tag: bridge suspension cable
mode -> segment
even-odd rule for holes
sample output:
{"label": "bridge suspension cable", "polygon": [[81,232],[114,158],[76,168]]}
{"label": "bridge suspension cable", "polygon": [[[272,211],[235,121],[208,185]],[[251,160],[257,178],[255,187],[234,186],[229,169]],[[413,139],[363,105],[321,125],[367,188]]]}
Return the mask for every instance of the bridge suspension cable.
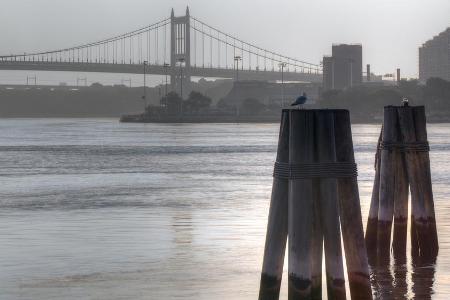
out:
{"label": "bridge suspension cable", "polygon": [[[191,17],[191,27],[196,34],[193,35],[195,40],[197,35],[201,35],[203,41],[205,36],[209,38],[212,44],[213,39],[219,44],[222,44],[227,53],[229,47],[233,48],[233,56],[236,56],[236,49],[240,52],[240,56],[244,59],[244,53],[246,54],[248,70],[252,70],[252,57],[254,58],[254,62],[259,71],[259,63],[262,58],[264,61],[264,70],[267,70],[267,62],[271,63],[272,70],[276,69],[274,64],[285,63],[288,71],[289,71],[289,67],[296,69],[298,69],[303,72],[306,70],[309,72],[320,73],[320,66],[316,64],[311,63],[283,55],[274,52],[244,41],[207,24],[200,20],[192,16]],[[225,64],[228,68],[228,52],[225,57]],[[220,47],[218,44],[218,52],[217,56],[220,57]],[[240,67],[244,68],[244,63],[242,63]],[[221,61],[219,57],[217,61]]]}
{"label": "bridge suspension cable", "polygon": [[[6,70],[10,66],[30,66],[36,69],[47,67],[52,70],[109,70],[107,65],[120,65],[113,69],[117,71],[126,70],[131,73],[140,70],[140,66],[145,61],[151,66],[157,67],[159,74],[167,74],[169,68],[162,68],[165,64],[175,65],[177,61],[173,62],[173,59],[180,59],[180,55],[186,55],[186,67],[196,68],[196,74],[224,74],[228,76],[235,73],[230,70],[247,71],[247,79],[259,72],[273,72],[267,75],[276,79],[283,65],[283,72],[294,74],[290,78],[301,78],[293,73],[316,76],[320,73],[320,66],[316,64],[279,54],[245,41],[211,26],[188,14],[184,17],[171,17],[147,26],[122,34],[98,41],[58,50],[6,55],[0,55],[0,61]],[[189,36],[186,31],[190,27]],[[207,69],[215,70],[213,73]]]}
{"label": "bridge suspension cable", "polygon": [[[47,62],[63,62],[104,63],[111,63],[115,64],[120,63],[125,64],[128,59],[130,64],[135,63],[141,63],[145,60],[150,61],[152,49],[150,48],[153,43],[157,53],[159,49],[158,37],[156,34],[154,42],[151,39],[151,32],[159,31],[163,26],[165,32],[170,24],[170,17],[158,22],[127,33],[98,41],[67,48],[57,50],[19,54],[3,55],[0,56],[0,61],[24,61]],[[167,49],[167,40],[165,35],[164,47]],[[156,54],[156,61],[154,63],[158,63],[158,54]],[[146,39],[146,47],[144,47],[143,40]],[[146,60],[144,57],[144,51],[146,51]],[[125,46],[129,42],[129,49]]]}

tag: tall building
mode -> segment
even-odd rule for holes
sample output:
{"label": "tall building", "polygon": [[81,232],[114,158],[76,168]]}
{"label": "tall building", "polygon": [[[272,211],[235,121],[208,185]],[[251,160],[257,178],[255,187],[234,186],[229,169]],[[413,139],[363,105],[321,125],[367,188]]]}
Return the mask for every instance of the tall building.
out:
{"label": "tall building", "polygon": [[324,90],[327,90],[334,89],[334,85],[333,58],[332,56],[324,56],[323,59],[323,84]]}
{"label": "tall building", "polygon": [[419,80],[424,82],[431,77],[438,77],[450,81],[450,27],[443,32],[436,36],[432,39],[424,43],[419,49]]}
{"label": "tall building", "polygon": [[362,44],[336,44],[332,46],[332,56],[327,56],[323,58],[323,78],[324,90],[335,89],[342,89],[358,85],[362,83],[362,76],[363,72],[362,67]]}

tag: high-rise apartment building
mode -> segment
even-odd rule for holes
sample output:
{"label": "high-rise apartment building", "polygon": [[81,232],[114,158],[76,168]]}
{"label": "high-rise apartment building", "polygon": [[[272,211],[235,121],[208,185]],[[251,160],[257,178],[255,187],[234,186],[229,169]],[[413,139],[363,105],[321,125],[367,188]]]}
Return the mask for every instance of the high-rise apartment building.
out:
{"label": "high-rise apartment building", "polygon": [[443,32],[438,35],[424,43],[419,49],[419,80],[423,82],[432,77],[438,77],[450,81],[450,28],[448,28]]}

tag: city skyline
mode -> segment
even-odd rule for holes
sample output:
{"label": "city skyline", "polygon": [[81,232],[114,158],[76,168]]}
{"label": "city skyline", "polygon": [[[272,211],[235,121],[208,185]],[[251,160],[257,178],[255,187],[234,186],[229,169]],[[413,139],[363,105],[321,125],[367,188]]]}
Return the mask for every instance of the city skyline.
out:
{"label": "city skyline", "polygon": [[[243,5],[238,5],[238,1],[229,1],[225,4],[218,1],[202,2],[198,0],[188,1],[161,1],[149,3],[137,0],[127,1],[126,6],[123,2],[98,0],[93,3],[81,1],[75,2],[61,1],[57,3],[47,0],[30,1],[22,0],[4,4],[0,16],[5,24],[0,31],[0,36],[3,41],[0,53],[22,52],[60,48],[88,42],[118,34],[147,24],[166,16],[173,6],[176,14],[183,14],[186,4],[190,6],[192,14],[238,37],[283,54],[315,63],[321,62],[323,55],[330,54],[330,44],[335,43],[361,43],[363,47],[363,64],[370,63],[373,71],[378,74],[393,73],[397,67],[402,68],[402,75],[406,77],[418,77],[418,49],[421,44],[449,26],[450,12],[450,3],[439,0],[428,2],[426,6],[418,1],[399,1],[392,3],[385,1],[362,1],[342,0],[339,4],[323,0],[312,3],[298,3],[291,1],[280,1],[276,4],[266,1],[251,1]],[[17,15],[14,11],[20,12],[21,20],[17,22]],[[101,13],[103,22],[98,22],[98,17]],[[345,22],[339,22],[345,17]]]}

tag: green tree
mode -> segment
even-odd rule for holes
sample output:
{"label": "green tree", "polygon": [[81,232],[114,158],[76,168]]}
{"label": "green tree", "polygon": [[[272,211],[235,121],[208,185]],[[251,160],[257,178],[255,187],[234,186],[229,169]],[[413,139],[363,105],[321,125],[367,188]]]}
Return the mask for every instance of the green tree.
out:
{"label": "green tree", "polygon": [[169,92],[167,95],[161,98],[161,104],[165,106],[166,108],[167,113],[173,115],[180,114],[181,112],[182,99],[181,98],[176,92]]}
{"label": "green tree", "polygon": [[433,103],[440,107],[446,105],[450,102],[450,82],[439,78],[429,78],[426,83],[424,90],[424,95],[425,101]]}
{"label": "green tree", "polygon": [[194,91],[192,91],[189,96],[187,100],[183,102],[183,110],[189,112],[194,113],[198,113],[203,110],[205,110],[209,108],[212,102],[211,98],[210,98],[206,96],[201,93]]}

